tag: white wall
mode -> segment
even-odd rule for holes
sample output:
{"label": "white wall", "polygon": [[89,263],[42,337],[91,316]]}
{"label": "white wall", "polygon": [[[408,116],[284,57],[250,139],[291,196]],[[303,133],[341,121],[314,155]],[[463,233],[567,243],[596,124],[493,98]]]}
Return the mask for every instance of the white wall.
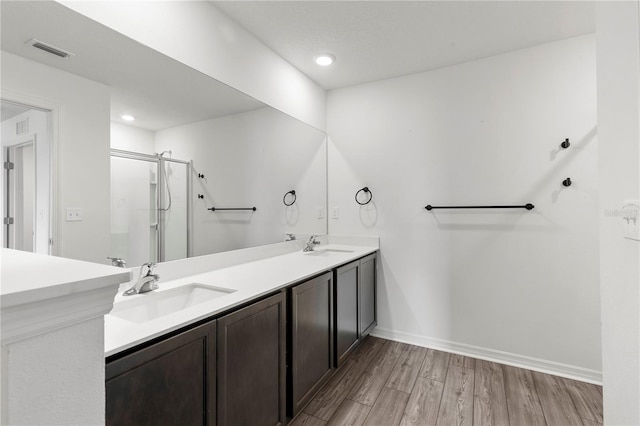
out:
{"label": "white wall", "polygon": [[599,212],[602,313],[602,344],[603,350],[604,412],[605,423],[613,425],[640,425],[640,257],[639,242],[623,238],[623,224],[621,209],[625,200],[640,198],[640,67],[640,38],[639,3],[635,2],[599,2],[596,10],[597,24],[598,119],[600,195],[600,208]]}
{"label": "white wall", "polygon": [[[57,175],[57,185],[54,189],[56,210],[56,221],[54,233],[54,254],[69,258],[105,263],[109,248],[109,216],[109,127],[110,105],[109,90],[106,86],[2,51],[2,98],[53,110],[54,141],[57,145],[57,160],[54,167]],[[78,222],[65,222],[65,211],[66,207],[83,208],[85,220]]]}
{"label": "white wall", "polygon": [[311,80],[207,1],[90,1],[58,1],[64,5],[119,32],[249,95],[271,106],[320,129],[326,129],[326,92]]}
{"label": "white wall", "polygon": [[[338,206],[341,219],[329,221],[330,234],[380,235],[381,249],[377,334],[428,345],[598,380],[601,366],[598,250],[595,37],[584,36],[424,73],[332,91],[328,93],[329,173],[329,210]],[[537,206],[531,211],[452,210],[425,211],[424,205],[528,204]],[[372,204],[360,208],[353,199],[356,190],[367,185],[374,195]],[[568,137],[572,146],[565,151],[558,145]],[[560,182],[570,176],[574,184],[566,189]]]}
{"label": "white wall", "polygon": [[[270,243],[284,239],[285,233],[326,234],[325,219],[317,219],[317,209],[326,205],[326,147],[325,134],[270,107],[253,111],[204,121],[155,132],[155,151],[172,150],[174,159],[193,160],[193,255],[199,255]],[[257,207],[257,212],[211,212],[206,209],[212,207]],[[282,201],[284,194],[291,189],[297,190],[297,202],[291,207],[285,207]],[[204,174],[204,179],[197,178],[198,173]],[[197,194],[203,194],[205,199],[198,199]]]}
{"label": "white wall", "polygon": [[133,126],[121,124],[122,123],[110,122],[110,148],[152,155],[154,154],[154,132]]}

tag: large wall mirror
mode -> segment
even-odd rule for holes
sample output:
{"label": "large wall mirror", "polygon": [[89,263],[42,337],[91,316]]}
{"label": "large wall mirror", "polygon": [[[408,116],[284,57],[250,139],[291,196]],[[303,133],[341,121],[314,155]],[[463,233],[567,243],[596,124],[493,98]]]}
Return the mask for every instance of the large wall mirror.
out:
{"label": "large wall mirror", "polygon": [[[326,136],[323,132],[274,109],[183,64],[142,45],[55,2],[2,2],[2,50],[109,86],[111,95],[111,193],[103,196],[111,198],[110,256],[124,259],[129,267],[149,261],[164,261],[285,241],[288,234],[325,234],[327,230],[326,209],[327,192]],[[67,45],[74,46],[71,58],[64,59],[51,52],[51,48],[64,50]],[[45,46],[34,47],[34,33]]]}

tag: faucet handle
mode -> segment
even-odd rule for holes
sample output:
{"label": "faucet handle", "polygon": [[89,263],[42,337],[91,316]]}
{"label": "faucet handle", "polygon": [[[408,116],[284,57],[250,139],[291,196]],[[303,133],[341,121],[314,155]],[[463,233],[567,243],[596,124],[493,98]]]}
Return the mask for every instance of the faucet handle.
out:
{"label": "faucet handle", "polygon": [[124,259],[119,257],[109,257],[108,255],[107,259],[110,259],[113,267],[114,266],[124,268],[126,267],[126,263]]}
{"label": "faucet handle", "polygon": [[[142,277],[152,275],[153,268],[156,266],[156,263],[150,262],[146,263],[144,263],[140,268],[140,277]],[[146,273],[145,272],[145,267],[147,268]]]}

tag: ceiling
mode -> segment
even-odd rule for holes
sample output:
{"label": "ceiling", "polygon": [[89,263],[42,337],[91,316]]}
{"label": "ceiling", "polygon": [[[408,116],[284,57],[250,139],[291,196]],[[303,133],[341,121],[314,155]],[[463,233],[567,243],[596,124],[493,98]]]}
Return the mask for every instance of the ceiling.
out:
{"label": "ceiling", "polygon": [[[326,1],[212,1],[214,5],[245,28],[282,57],[325,89],[333,89],[430,70],[567,38],[595,32],[594,2],[584,1]],[[338,59],[331,67],[322,68],[313,63],[313,56],[326,52],[333,54]]]}
{"label": "ceiling", "polygon": [[[434,69],[595,31],[593,2],[573,1],[502,1],[494,2],[472,1],[214,1],[212,3],[322,87],[332,89]],[[136,116],[135,126],[155,130],[259,108],[264,104],[178,62],[146,47],[55,2],[29,1],[1,1],[1,41],[3,50],[110,86],[112,99],[112,121],[120,121],[122,113]],[[64,60],[24,44],[34,38],[75,53],[72,59]],[[336,63],[326,69],[313,64],[313,55],[328,51],[337,57]]]}
{"label": "ceiling", "polygon": [[[121,114],[131,114],[137,119],[132,125],[153,131],[264,107],[261,102],[154,50],[146,47],[55,2],[46,1],[1,1],[1,45],[2,50],[111,86],[111,121],[122,122]],[[75,54],[71,59],[63,59],[44,52],[24,43],[34,38]]]}

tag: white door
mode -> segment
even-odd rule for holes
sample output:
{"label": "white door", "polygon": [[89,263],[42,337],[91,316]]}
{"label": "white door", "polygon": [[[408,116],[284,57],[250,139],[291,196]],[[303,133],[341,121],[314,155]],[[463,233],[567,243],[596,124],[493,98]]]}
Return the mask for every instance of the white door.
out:
{"label": "white door", "polygon": [[5,247],[25,251],[33,252],[35,245],[35,218],[36,200],[35,145],[33,140],[22,144],[7,147],[4,151],[4,162],[6,188],[4,214],[5,236]]}

